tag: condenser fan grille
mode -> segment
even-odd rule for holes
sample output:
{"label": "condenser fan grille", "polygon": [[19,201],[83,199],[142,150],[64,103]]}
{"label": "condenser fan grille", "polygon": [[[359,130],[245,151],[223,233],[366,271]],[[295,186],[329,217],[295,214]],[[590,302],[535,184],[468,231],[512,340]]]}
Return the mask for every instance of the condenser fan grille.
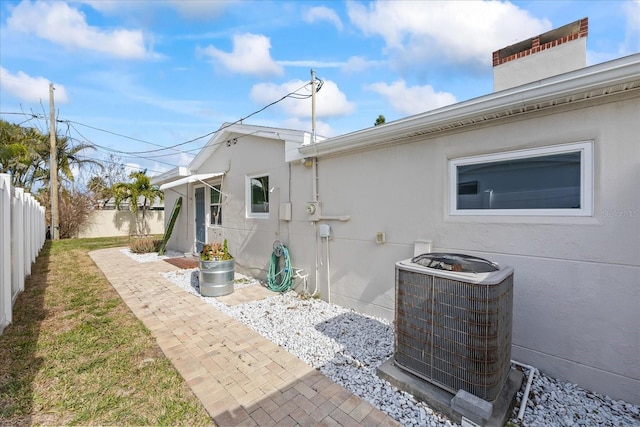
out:
{"label": "condenser fan grille", "polygon": [[432,273],[426,267],[406,269],[398,262],[396,270],[396,325],[395,362],[399,367],[454,393],[461,389],[487,400],[496,399],[510,371],[513,273],[506,275],[497,283],[474,283],[445,277]]}

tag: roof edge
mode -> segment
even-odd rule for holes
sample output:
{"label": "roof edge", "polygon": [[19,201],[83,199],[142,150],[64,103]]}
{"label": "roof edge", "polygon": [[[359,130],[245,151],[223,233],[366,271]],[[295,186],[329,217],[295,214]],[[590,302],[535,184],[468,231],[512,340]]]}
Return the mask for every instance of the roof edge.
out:
{"label": "roof edge", "polygon": [[268,139],[278,140],[283,142],[288,141],[299,143],[301,144],[310,139],[310,132],[299,130],[287,129],[264,126],[233,123],[224,123],[215,133],[196,155],[189,164],[188,169],[191,171],[197,172],[202,165],[218,148],[226,143],[233,143],[232,140],[226,141],[233,134],[238,134],[246,136],[254,135],[260,137]]}
{"label": "roof edge", "polygon": [[190,175],[190,171],[185,167],[177,167],[158,175],[151,177],[150,180],[151,184],[156,185],[161,185],[167,182],[169,182],[177,179],[183,177]]}
{"label": "roof edge", "polygon": [[299,148],[301,155],[318,157],[367,148],[392,142],[419,132],[424,133],[436,132],[445,127],[458,128],[487,121],[486,116],[492,115],[503,116],[513,116],[514,108],[526,113],[532,104],[547,103],[555,105],[554,101],[635,80],[640,80],[640,53],[629,56],[512,88],[384,124],[343,135]]}

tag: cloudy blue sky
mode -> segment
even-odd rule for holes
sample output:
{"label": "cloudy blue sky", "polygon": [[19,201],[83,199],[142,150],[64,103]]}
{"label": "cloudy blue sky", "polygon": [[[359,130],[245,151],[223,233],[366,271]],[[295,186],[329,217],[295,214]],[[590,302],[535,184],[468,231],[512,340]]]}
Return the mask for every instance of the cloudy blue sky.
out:
{"label": "cloudy blue sky", "polygon": [[[86,155],[100,159],[115,151],[129,167],[147,169],[151,175],[187,164],[209,137],[221,124],[242,119],[290,93],[308,95],[311,68],[324,83],[317,97],[317,134],[334,136],[372,126],[379,113],[389,121],[491,93],[492,84],[491,52],[585,17],[589,18],[587,63],[591,65],[640,52],[640,1],[391,1],[182,1],[161,0],[151,1],[100,0],[90,1],[0,1],[0,119],[47,129],[49,81],[54,83],[58,131],[80,141],[89,141],[100,148]],[[288,98],[250,117],[245,123],[311,131],[311,100]],[[176,149],[156,151],[160,148],[192,141]]]}

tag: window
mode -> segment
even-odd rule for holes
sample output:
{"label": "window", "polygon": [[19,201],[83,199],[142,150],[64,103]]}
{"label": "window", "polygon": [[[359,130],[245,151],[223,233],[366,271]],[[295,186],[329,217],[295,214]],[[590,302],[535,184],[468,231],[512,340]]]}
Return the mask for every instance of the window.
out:
{"label": "window", "polygon": [[247,217],[268,217],[269,211],[269,176],[254,176],[252,177],[247,177]]}
{"label": "window", "polygon": [[449,164],[450,184],[450,214],[455,215],[545,215],[592,216],[593,186],[592,181],[593,169],[592,142],[581,142],[570,144],[450,160]]}
{"label": "window", "polygon": [[210,225],[222,225],[222,208],[221,199],[222,201],[221,192],[221,185],[212,185],[210,189]]}

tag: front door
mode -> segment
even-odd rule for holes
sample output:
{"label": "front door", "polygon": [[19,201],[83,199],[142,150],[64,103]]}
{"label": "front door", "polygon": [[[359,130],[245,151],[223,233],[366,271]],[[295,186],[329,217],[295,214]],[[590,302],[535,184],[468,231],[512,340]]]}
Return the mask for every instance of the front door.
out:
{"label": "front door", "polygon": [[205,210],[205,191],[204,187],[200,187],[195,189],[195,220],[196,242],[196,251],[199,252],[201,251],[206,238]]}

